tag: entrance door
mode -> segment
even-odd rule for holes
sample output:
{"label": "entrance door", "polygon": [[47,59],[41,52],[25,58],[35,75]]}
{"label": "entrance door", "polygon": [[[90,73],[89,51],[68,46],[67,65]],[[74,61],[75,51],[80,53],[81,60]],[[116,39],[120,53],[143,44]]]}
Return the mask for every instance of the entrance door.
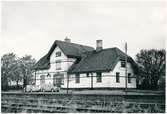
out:
{"label": "entrance door", "polygon": [[63,85],[64,80],[63,79],[64,75],[62,74],[57,75],[59,74],[55,74],[53,77],[53,85],[59,87],[61,87],[62,83]]}

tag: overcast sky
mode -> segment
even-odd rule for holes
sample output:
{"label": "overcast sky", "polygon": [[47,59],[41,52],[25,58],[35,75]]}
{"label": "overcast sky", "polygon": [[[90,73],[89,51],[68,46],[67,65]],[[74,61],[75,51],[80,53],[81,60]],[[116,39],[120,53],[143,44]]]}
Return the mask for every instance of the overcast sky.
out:
{"label": "overcast sky", "polygon": [[96,39],[103,39],[103,48],[117,47],[124,51],[124,43],[127,42],[128,44],[128,54],[134,58],[136,54],[142,49],[149,49],[153,48],[160,49],[165,48],[165,6],[164,2],[153,2],[149,1],[145,2],[115,2],[117,1],[109,2],[105,1],[105,2],[100,1],[92,2],[84,1],[80,2],[74,1],[39,2],[41,1],[36,2],[24,1],[25,2],[17,1],[19,2],[2,2],[2,49],[1,47],[2,54],[13,52],[20,57],[26,54],[30,54],[31,55],[38,60],[47,53],[55,40],[63,40],[66,36],[70,38],[72,42],[91,46],[96,47]]}

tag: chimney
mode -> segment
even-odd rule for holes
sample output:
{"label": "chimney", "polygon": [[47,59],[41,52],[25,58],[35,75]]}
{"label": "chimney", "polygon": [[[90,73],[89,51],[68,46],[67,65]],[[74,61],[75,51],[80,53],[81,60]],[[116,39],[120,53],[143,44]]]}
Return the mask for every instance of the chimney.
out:
{"label": "chimney", "polygon": [[71,38],[70,40],[67,36],[64,40],[66,42],[71,43]]}
{"label": "chimney", "polygon": [[102,50],[102,40],[96,40],[96,50],[97,52]]}

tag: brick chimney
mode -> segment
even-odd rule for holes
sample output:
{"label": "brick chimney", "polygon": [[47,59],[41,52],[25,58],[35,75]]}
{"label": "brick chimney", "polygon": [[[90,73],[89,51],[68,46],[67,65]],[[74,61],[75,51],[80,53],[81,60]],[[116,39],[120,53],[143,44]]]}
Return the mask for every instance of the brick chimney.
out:
{"label": "brick chimney", "polygon": [[96,40],[96,50],[97,52],[102,50],[103,49],[102,44],[102,40]]}
{"label": "brick chimney", "polygon": [[71,43],[71,38],[70,40],[67,36],[64,40],[66,42]]}

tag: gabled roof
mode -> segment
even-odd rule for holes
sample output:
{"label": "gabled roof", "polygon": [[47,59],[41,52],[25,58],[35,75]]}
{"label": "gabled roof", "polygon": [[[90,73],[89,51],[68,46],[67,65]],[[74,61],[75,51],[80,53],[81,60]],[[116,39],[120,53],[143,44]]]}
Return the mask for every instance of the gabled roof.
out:
{"label": "gabled roof", "polygon": [[55,48],[56,47],[58,46],[64,53],[66,56],[71,57],[79,57],[80,58],[82,53],[85,52],[94,50],[94,48],[89,46],[82,45],[73,43],[69,43],[64,41],[60,41],[56,40],[52,46],[48,53],[49,55],[50,56]]}
{"label": "gabled roof", "polygon": [[77,44],[73,43],[71,43],[63,41],[56,40],[53,44],[48,53],[44,56],[35,64],[34,69],[39,70],[49,69],[50,67],[50,57],[52,53],[57,46],[61,49],[66,56],[70,58],[70,57],[73,58],[73,57],[77,58],[81,58],[81,54],[88,51],[93,51],[94,49],[93,47],[82,45]]}
{"label": "gabled roof", "polygon": [[85,54],[79,63],[73,64],[71,68],[69,69],[69,73],[79,73],[94,72],[109,71],[113,70],[115,66],[119,60],[125,60],[126,55],[127,56],[129,63],[130,61],[133,65],[134,67],[135,63],[132,58],[120,50],[121,49],[115,48],[107,48],[109,49],[104,49],[98,52],[96,51],[95,50],[90,52],[86,53]]}

